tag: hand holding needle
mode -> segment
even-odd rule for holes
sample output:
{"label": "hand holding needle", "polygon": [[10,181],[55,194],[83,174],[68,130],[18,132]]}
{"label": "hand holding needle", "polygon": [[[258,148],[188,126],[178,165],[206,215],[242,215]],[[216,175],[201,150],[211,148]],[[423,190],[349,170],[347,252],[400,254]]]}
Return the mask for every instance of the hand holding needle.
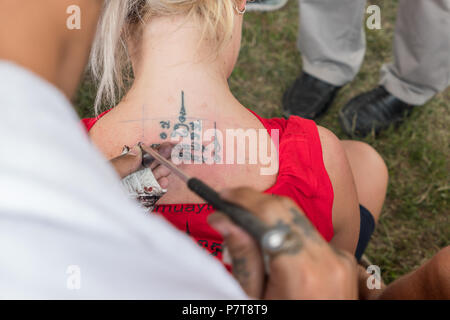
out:
{"label": "hand holding needle", "polygon": [[223,200],[216,191],[199,179],[190,177],[182,171],[171,162],[163,157],[155,150],[140,143],[139,145],[143,152],[143,163],[150,163],[155,160],[168,168],[183,181],[187,184],[188,188],[210,204],[215,208],[229,217],[234,223],[242,228],[250,234],[260,245],[263,251],[268,254],[275,254],[285,249],[284,244],[289,235],[290,231],[282,228],[274,227],[270,228],[258,218],[247,210],[239,206],[228,201]]}

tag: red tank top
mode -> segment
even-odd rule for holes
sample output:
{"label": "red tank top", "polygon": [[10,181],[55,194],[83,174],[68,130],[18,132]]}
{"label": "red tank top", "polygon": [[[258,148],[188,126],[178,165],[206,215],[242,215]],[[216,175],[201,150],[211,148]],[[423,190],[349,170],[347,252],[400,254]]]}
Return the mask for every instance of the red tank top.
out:
{"label": "red tank top", "polygon": [[[249,110],[257,117],[270,134],[272,129],[279,129],[279,171],[275,184],[264,192],[289,197],[301,208],[307,217],[327,241],[331,240],[333,236],[332,214],[333,196],[333,188],[323,162],[322,149],[317,127],[313,121],[304,119],[293,115],[288,119],[277,118],[267,119],[261,117]],[[200,204],[168,204],[155,206],[153,213],[164,217],[177,228],[190,236],[202,247],[206,249],[214,256],[222,261],[222,237],[208,225],[207,218],[214,210],[210,205],[204,203]],[[88,132],[97,121],[110,110],[94,118],[83,119],[82,121]]]}

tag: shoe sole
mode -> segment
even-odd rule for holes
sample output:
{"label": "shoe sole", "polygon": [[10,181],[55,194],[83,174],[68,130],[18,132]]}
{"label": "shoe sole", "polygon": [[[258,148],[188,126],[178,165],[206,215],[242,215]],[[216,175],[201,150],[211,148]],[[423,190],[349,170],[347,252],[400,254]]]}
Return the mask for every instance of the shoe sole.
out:
{"label": "shoe sole", "polygon": [[380,128],[378,131],[373,128],[372,128],[371,132],[364,135],[363,135],[359,133],[355,132],[354,128],[353,123],[349,123],[348,119],[344,116],[344,113],[340,109],[338,116],[341,127],[344,131],[349,137],[357,137],[364,138],[373,133],[376,138],[382,131],[383,131],[391,127],[392,126],[394,126],[394,128],[398,128],[404,121],[404,120],[410,116],[413,110],[413,107],[405,112],[404,116],[399,118],[394,119],[390,125],[389,126]]}
{"label": "shoe sole", "polygon": [[246,10],[250,12],[253,11],[274,11],[280,9],[284,6],[285,6],[288,0],[284,0],[277,4],[263,4],[251,3],[247,4],[247,8]]}

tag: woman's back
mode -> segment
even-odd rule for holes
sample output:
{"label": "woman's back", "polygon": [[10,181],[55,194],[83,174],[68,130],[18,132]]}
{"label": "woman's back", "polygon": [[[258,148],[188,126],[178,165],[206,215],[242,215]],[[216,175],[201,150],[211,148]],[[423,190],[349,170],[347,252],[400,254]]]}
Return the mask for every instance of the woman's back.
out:
{"label": "woman's back", "polygon": [[[189,175],[200,178],[218,190],[240,186],[250,186],[258,190],[263,191],[275,184],[277,173],[276,169],[271,175],[261,175],[261,168],[267,168],[268,164],[262,165],[258,158],[258,142],[263,141],[267,146],[268,152],[274,152],[271,159],[273,168],[278,167],[278,160],[276,147],[269,134],[260,121],[250,112],[240,106],[218,106],[212,111],[200,102],[196,102],[200,107],[192,107],[196,98],[191,99],[185,92],[182,100],[181,93],[177,102],[173,99],[167,99],[167,105],[158,109],[145,103],[140,107],[124,107],[125,101],[100,118],[89,132],[91,138],[104,155],[110,158],[118,156],[121,152],[124,145],[133,145],[139,141],[148,145],[159,144],[170,141],[177,142],[187,133],[190,141],[201,147],[201,151],[196,152],[191,148],[193,156],[187,164],[181,164],[180,168]],[[200,203],[205,202],[188,190],[186,186],[175,176],[170,175],[168,193],[157,203]],[[246,146],[244,164],[237,164],[238,158],[243,151],[238,150],[238,144],[244,142]],[[229,147],[234,149],[233,155],[227,150],[227,142]],[[258,163],[254,164],[249,163],[255,156]],[[235,138],[235,134],[240,135],[238,130],[242,130],[243,136]],[[197,165],[193,162],[200,159],[202,163]],[[214,136],[210,137],[207,132],[215,132]],[[207,164],[208,160],[213,160],[217,163]],[[212,159],[214,155],[214,148],[217,152],[216,158]],[[256,140],[252,140],[245,137],[256,137]],[[194,158],[195,153],[199,156]]]}
{"label": "woman's back", "polygon": [[[250,186],[266,193],[289,197],[301,207],[305,214],[326,240],[330,241],[334,234],[332,217],[333,195],[333,188],[325,168],[318,128],[313,121],[292,117],[288,120],[284,119],[264,119],[241,107],[246,113],[222,114],[217,118],[224,121],[208,121],[208,115],[204,115],[202,123],[216,123],[204,126],[205,131],[219,132],[229,130],[246,128],[247,133],[254,132],[267,140],[268,148],[261,148],[261,141],[257,141],[258,151],[265,149],[275,152],[275,166],[250,165],[251,155],[245,158],[245,164],[185,164],[180,166],[187,174],[200,178],[218,190],[231,187]],[[85,119],[84,123],[94,141],[108,157],[114,157],[116,152],[120,152],[124,144],[132,144],[141,139],[147,144],[164,142],[163,137],[172,135],[177,130],[153,130],[162,123],[165,129],[176,127],[181,122],[194,129],[200,117],[188,117],[187,112],[182,117],[183,122],[178,118],[145,117],[146,121],[152,121],[159,124],[147,129],[141,120],[138,124],[134,119],[123,120],[125,116],[133,115],[133,113],[123,113],[119,107],[96,119]],[[179,179],[172,174],[169,184],[169,192],[158,201],[153,211],[164,217],[180,230],[186,232],[215,257],[222,260],[222,237],[207,224],[207,217],[215,210],[189,191]],[[226,147],[223,153],[219,152],[218,156],[226,158]],[[238,127],[231,117],[241,120]],[[234,145],[234,155],[239,154],[238,147]],[[219,143],[220,150],[227,143]],[[211,157],[205,149],[206,158]],[[271,172],[272,174],[266,175],[261,172]],[[212,143],[208,141],[207,148]],[[232,127],[229,123],[235,123]]]}

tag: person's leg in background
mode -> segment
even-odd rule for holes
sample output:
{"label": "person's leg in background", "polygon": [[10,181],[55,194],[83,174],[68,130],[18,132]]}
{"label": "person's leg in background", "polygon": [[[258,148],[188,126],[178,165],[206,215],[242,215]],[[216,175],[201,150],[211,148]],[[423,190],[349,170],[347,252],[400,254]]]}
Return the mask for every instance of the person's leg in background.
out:
{"label": "person's leg in background", "polygon": [[295,81],[291,88],[286,91],[283,99],[284,115],[287,117],[291,115],[298,115],[305,118],[314,119],[327,110],[331,104],[339,88],[352,80],[358,72],[363,60],[365,52],[365,37],[363,23],[366,0],[299,0],[299,8],[300,18],[298,47],[302,55],[303,65],[303,71]]}
{"label": "person's leg in background", "polygon": [[450,0],[400,0],[398,9],[394,43],[394,63],[382,66],[380,86],[373,90],[358,96],[351,100],[340,112],[340,118],[343,129],[349,135],[365,136],[371,132],[378,133],[392,124],[400,123],[415,106],[423,105],[436,94],[446,89],[450,84]]}
{"label": "person's leg in background", "polygon": [[377,222],[380,216],[385,199],[388,183],[388,169],[382,157],[377,153],[373,147],[363,142],[345,140],[341,142],[348,158],[353,175],[360,205],[360,234],[355,256],[360,259],[368,244]]}
{"label": "person's leg in background", "polygon": [[387,286],[384,286],[379,290],[368,289],[367,282],[369,275],[364,269],[358,267],[359,289],[360,299],[370,300],[374,299],[387,300],[425,300],[429,299],[436,300],[446,300],[450,299],[450,245],[439,251],[437,254],[417,269],[399,278]]}

